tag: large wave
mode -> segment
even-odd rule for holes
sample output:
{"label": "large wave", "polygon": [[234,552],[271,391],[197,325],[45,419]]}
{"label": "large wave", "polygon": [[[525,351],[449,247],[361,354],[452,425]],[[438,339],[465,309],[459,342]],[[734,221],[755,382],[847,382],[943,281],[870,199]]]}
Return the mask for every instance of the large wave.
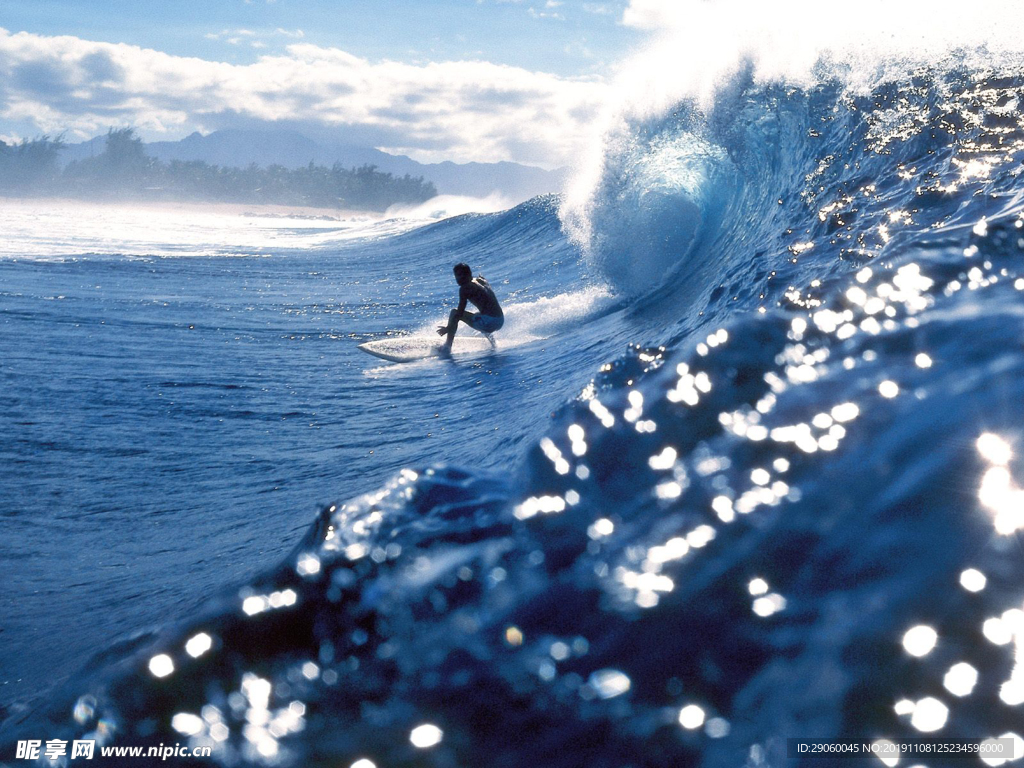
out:
{"label": "large wave", "polygon": [[[891,119],[913,125],[915,109],[926,109],[911,72],[926,80],[924,101],[942,98],[944,76],[986,71],[997,60],[1002,67],[1021,65],[1020,37],[1002,21],[1015,13],[1012,2],[982,2],[970,15],[930,13],[923,3],[867,3],[840,19],[823,17],[816,3],[757,4],[737,1],[665,3],[634,1],[626,14],[631,23],[656,29],[654,41],[621,68],[589,153],[579,161],[560,210],[567,233],[581,247],[596,271],[615,291],[638,295],[690,272],[685,264],[720,260],[721,251],[758,240],[751,231],[769,233],[766,221],[776,217],[771,206],[815,194],[813,183],[822,172],[818,164],[845,152],[844,144],[863,147],[871,144],[871,132],[886,132],[884,111],[874,109],[870,101],[883,91],[909,91],[901,95],[917,104],[891,99]],[[859,118],[874,113],[871,124]],[[863,111],[851,115],[850,104]]]}
{"label": "large wave", "polygon": [[[496,474],[423,464],[365,496],[327,508],[281,567],[225,593],[196,617],[112,650],[39,712],[17,714],[4,738],[85,737],[111,743],[210,746],[221,765],[786,765],[786,736],[871,740],[933,735],[959,739],[1005,736],[1021,747],[1019,708],[1024,699],[1024,591],[1016,536],[1024,529],[1020,455],[1024,332],[1024,73],[1014,56],[974,48],[970,59],[941,55],[953,41],[905,28],[926,42],[900,60],[883,43],[891,28],[867,13],[833,22],[853,47],[801,45],[792,32],[763,44],[763,58],[736,65],[735,45],[694,88],[674,69],[657,70],[658,87],[618,106],[591,168],[561,208],[564,222],[613,289],[634,296],[615,305],[600,289],[567,295],[566,269],[575,252],[552,239],[554,200],[544,199],[495,215],[466,215],[387,240],[391,259],[468,251],[512,274],[521,286],[555,276],[525,298],[511,296],[510,320],[529,334],[568,337],[557,351],[516,359],[515,378],[597,372],[571,403],[557,402],[543,438],[530,443],[517,471]],[[605,329],[592,307],[627,307],[615,332],[652,336],[666,345],[638,347],[608,363],[587,352]],[[512,421],[508,382],[474,420]],[[759,15],[697,25],[713,42],[735,27],[759,29]],[[860,29],[881,47],[858,68],[841,53],[870,50],[855,46]],[[735,13],[736,5],[684,5],[703,14]],[[885,12],[910,22],[904,6]]]}

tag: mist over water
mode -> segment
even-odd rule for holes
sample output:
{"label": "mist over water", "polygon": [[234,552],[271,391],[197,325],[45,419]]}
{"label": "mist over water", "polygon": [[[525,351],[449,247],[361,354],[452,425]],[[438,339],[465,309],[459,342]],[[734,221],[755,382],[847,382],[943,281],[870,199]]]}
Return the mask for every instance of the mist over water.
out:
{"label": "mist over water", "polygon": [[41,260],[65,260],[83,256],[136,256],[144,258],[212,256],[256,256],[294,248],[322,248],[346,239],[391,234],[420,225],[423,218],[385,219],[370,213],[342,218],[326,213],[294,213],[282,207],[279,213],[252,213],[262,209],[258,206],[225,206],[193,204],[91,204],[68,200],[6,200],[0,203],[0,214],[4,235],[0,244],[0,259]]}
{"label": "mist over water", "polygon": [[[0,556],[16,565],[3,667],[23,681],[46,673],[25,651],[48,631],[33,610],[106,619],[44,654],[70,676],[35,708],[11,703],[2,743],[32,734],[126,744],[210,745],[217,765],[623,766],[786,764],[786,738],[1012,738],[1020,744],[1024,594],[1018,536],[1024,525],[1020,404],[1024,395],[1024,223],[1021,181],[1024,81],[1007,4],[981,3],[959,17],[870,3],[826,21],[799,2],[785,7],[635,3],[633,23],[662,26],[665,36],[626,68],[600,138],[564,199],[539,198],[504,212],[471,213],[400,231],[268,225],[279,243],[254,259],[247,239],[227,248],[193,241],[194,258],[130,253],[3,259],[3,431],[18,441],[4,450],[12,490],[0,513],[15,537]],[[357,342],[434,327],[452,307],[452,263],[466,260],[494,286],[508,316],[495,353],[399,366],[380,365],[354,349]]]}

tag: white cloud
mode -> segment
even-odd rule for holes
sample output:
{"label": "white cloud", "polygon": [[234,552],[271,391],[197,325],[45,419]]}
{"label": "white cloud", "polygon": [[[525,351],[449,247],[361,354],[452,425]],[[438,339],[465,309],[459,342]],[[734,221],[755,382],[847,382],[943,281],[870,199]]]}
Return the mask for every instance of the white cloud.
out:
{"label": "white cloud", "polygon": [[567,164],[586,137],[605,93],[605,84],[596,78],[567,78],[479,61],[454,61],[414,65],[391,61],[371,62],[338,49],[293,42],[281,54],[265,55],[252,64],[238,65],[178,56],[130,45],[95,42],[75,37],[51,37],[0,30],[0,131],[7,125],[33,125],[41,132],[70,131],[70,136],[85,137],[104,132],[110,125],[135,125],[148,139],[157,135],[179,136],[194,130],[211,130],[238,122],[278,122],[338,130],[338,138],[409,152],[421,160],[493,161],[510,160],[553,166]]}
{"label": "white cloud", "polygon": [[571,42],[564,45],[562,50],[566,55],[579,57],[585,59],[596,59],[595,53],[586,45],[584,41]]}
{"label": "white cloud", "polygon": [[[557,12],[538,11],[534,8],[530,7],[527,12],[532,18],[537,19],[548,18],[558,20],[564,20],[565,18],[561,13]],[[550,4],[546,7],[551,7]]]}
{"label": "white cloud", "polygon": [[624,25],[645,29],[657,29],[679,23],[685,16],[687,3],[674,2],[663,0],[631,0],[623,13],[622,21]]}
{"label": "white cloud", "polygon": [[290,39],[302,39],[305,35],[302,29],[289,30],[278,28],[271,32],[259,32],[248,29],[225,29],[216,33],[208,33],[204,35],[206,39],[225,42],[232,45],[239,45],[248,41],[253,48],[264,48],[268,46],[266,38],[282,37]]}
{"label": "white cloud", "polygon": [[203,36],[207,39],[216,41],[222,40],[232,45],[238,45],[242,43],[244,38],[253,38],[257,35],[254,31],[245,29],[225,29],[218,33],[209,33]]}

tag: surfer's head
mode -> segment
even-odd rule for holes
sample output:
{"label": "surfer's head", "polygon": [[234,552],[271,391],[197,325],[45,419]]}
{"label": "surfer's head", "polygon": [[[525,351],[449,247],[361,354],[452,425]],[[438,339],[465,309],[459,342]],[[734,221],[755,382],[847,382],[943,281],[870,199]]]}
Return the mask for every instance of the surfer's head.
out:
{"label": "surfer's head", "polygon": [[457,282],[460,286],[472,281],[472,272],[470,267],[465,263],[458,263],[452,268]]}

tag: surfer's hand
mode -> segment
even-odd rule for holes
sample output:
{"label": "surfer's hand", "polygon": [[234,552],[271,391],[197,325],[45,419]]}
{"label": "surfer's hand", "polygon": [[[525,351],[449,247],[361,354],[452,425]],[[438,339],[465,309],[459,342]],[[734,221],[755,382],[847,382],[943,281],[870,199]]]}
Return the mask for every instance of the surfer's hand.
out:
{"label": "surfer's hand", "polygon": [[447,326],[442,325],[437,327],[437,333],[439,336],[443,336],[447,334],[448,331]]}

